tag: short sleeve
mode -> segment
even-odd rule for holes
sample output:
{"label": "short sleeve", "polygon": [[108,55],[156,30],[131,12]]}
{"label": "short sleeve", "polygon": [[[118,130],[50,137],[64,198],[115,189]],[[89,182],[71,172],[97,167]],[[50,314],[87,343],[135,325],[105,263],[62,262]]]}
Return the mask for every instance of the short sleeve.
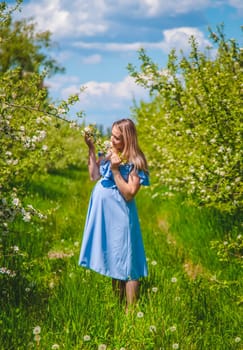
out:
{"label": "short sleeve", "polygon": [[102,159],[100,163],[100,168],[99,166],[100,174],[103,177],[111,178],[112,177],[112,173],[110,167],[110,161],[106,160],[107,159]]}
{"label": "short sleeve", "polygon": [[142,170],[138,170],[137,173],[138,177],[139,175],[140,180],[140,184],[144,186],[149,186],[150,184],[149,178],[149,174]]}

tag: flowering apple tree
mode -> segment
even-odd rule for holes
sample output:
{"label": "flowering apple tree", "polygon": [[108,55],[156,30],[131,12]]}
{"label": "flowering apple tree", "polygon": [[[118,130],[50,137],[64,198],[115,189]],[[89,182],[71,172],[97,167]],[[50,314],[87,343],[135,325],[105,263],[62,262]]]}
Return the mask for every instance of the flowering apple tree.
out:
{"label": "flowering apple tree", "polygon": [[213,46],[207,48],[205,53],[199,51],[195,38],[190,38],[191,51],[188,57],[181,52],[181,58],[177,57],[175,49],[169,54],[167,67],[161,68],[150,59],[143,49],[139,51],[139,57],[142,63],[139,71],[132,65],[127,66],[131,74],[138,83],[150,90],[151,99],[149,103],[142,102],[139,106],[134,108],[134,115],[137,120],[139,132],[142,137],[149,160],[151,168],[156,176],[154,180],[154,196],[171,195],[177,192],[183,193],[194,204],[214,207],[222,211],[237,212],[242,206],[242,124],[243,106],[242,102],[243,90],[243,51],[234,39],[226,40],[223,30],[223,26],[219,26],[216,34],[209,30]]}
{"label": "flowering apple tree", "polygon": [[[14,241],[11,223],[18,217],[27,222],[46,218],[45,214],[38,211],[30,203],[26,203],[25,186],[35,172],[45,170],[47,162],[53,157],[48,146],[48,137],[51,138],[54,126],[58,120],[63,124],[71,107],[78,99],[78,95],[72,96],[66,101],[62,101],[57,105],[52,104],[48,96],[48,91],[43,84],[49,68],[55,69],[54,61],[46,60],[46,56],[39,55],[42,41],[35,45],[34,27],[24,25],[25,30],[30,31],[29,36],[25,33],[26,44],[31,51],[31,58],[33,65],[26,66],[21,64],[15,51],[16,47],[12,47],[13,59],[9,59],[7,51],[4,55],[4,47],[14,45],[15,35],[21,36],[19,32],[11,30],[11,20],[12,10],[3,2],[0,6],[0,42],[3,48],[0,53],[0,258],[5,262],[5,266],[0,266],[0,275],[14,277],[16,273],[11,270],[11,256],[18,254],[18,247],[9,245]],[[49,40],[46,34],[43,41],[49,45]],[[39,41],[41,36],[37,36]]]}

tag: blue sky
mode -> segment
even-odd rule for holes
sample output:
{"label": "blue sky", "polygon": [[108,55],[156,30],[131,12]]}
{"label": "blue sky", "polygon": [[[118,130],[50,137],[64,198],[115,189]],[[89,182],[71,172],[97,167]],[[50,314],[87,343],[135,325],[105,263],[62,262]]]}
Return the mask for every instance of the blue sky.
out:
{"label": "blue sky", "polygon": [[[243,0],[116,0],[23,0],[22,11],[15,18],[33,18],[39,31],[48,30],[52,32],[52,41],[58,44],[52,51],[52,56],[66,69],[66,73],[52,77],[47,83],[54,99],[59,100],[79,91],[81,86],[86,86],[85,91],[80,94],[80,102],[76,108],[85,112],[85,123],[93,123],[102,124],[106,127],[110,126],[113,121],[130,115],[130,109],[133,105],[133,100],[147,99],[147,92],[134,83],[127,70],[128,63],[139,64],[137,51],[140,47],[144,47],[149,56],[162,68],[166,65],[168,54],[173,47],[188,52],[188,38],[194,34],[202,51],[209,43],[208,32],[208,26],[215,30],[217,24],[224,23],[227,38],[235,38],[242,46],[242,32],[240,28],[243,24]],[[74,112],[69,118],[75,117]],[[14,1],[8,1],[11,5]]]}

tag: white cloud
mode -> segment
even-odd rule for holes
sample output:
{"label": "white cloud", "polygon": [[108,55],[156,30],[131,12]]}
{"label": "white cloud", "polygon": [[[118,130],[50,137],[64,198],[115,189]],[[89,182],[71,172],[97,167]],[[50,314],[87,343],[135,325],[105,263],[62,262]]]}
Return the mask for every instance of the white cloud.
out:
{"label": "white cloud", "polygon": [[236,7],[237,8],[243,8],[243,5],[242,0],[229,0],[229,4],[232,6]]}
{"label": "white cloud", "polygon": [[198,44],[199,50],[203,50],[206,46],[211,46],[211,43],[205,38],[203,33],[199,30],[197,28],[185,27],[179,27],[181,28],[176,28],[168,30],[163,31],[164,39],[161,46],[165,52],[169,52],[170,50],[174,48],[179,50],[183,50],[185,53],[188,52],[189,48],[190,48],[189,39],[192,35],[196,40]]}
{"label": "white cloud", "polygon": [[131,16],[135,15],[141,18],[152,17],[160,15],[170,16],[183,13],[187,13],[193,11],[198,11],[203,9],[209,6],[213,6],[216,0],[175,0],[171,1],[153,0],[118,0],[114,1],[104,0],[104,3],[106,7],[106,13],[111,14],[117,13],[124,14],[129,14]]}
{"label": "white cloud", "polygon": [[157,16],[161,14],[166,15],[173,15],[190,12],[193,11],[197,11],[202,9],[205,8],[211,4],[212,4],[212,1],[208,0],[175,0],[171,1],[151,0],[138,0],[139,4],[140,2],[140,7],[142,11],[146,11],[147,15],[151,17],[153,16]]}
{"label": "white cloud", "polygon": [[95,42],[91,43],[83,42],[77,42],[72,45],[82,49],[89,49],[103,51],[117,52],[121,52],[136,51],[141,48],[150,49],[160,49],[167,53],[173,48],[187,52],[190,48],[189,39],[192,36],[194,36],[198,43],[199,49],[203,49],[211,43],[206,39],[201,31],[196,28],[188,27],[181,27],[163,31],[164,40],[156,42],[144,42],[122,43],[103,43]]}
{"label": "white cloud", "polygon": [[229,0],[229,4],[233,7],[234,7],[239,10],[240,13],[242,13],[243,9],[243,1],[241,0]]}
{"label": "white cloud", "polygon": [[83,106],[90,107],[95,104],[97,108],[106,109],[116,109],[121,108],[124,104],[128,104],[132,103],[132,99],[134,98],[139,100],[145,98],[147,94],[143,88],[137,85],[132,77],[128,76],[121,81],[112,83],[113,82],[101,82],[91,81],[84,83],[85,88],[86,87],[85,91],[80,94],[80,101]]}
{"label": "white cloud", "polygon": [[71,37],[80,36],[87,37],[106,32],[108,28],[104,16],[105,6],[98,0],[89,1],[85,0],[81,1],[77,0],[70,1],[64,0],[41,0],[37,2],[32,0],[28,4],[23,5],[23,9],[20,15],[22,17],[32,17],[37,24],[37,29],[41,31],[48,30],[52,32],[55,38]]}
{"label": "white cloud", "polygon": [[73,46],[76,47],[83,49],[90,49],[94,50],[107,51],[119,52],[126,51],[124,52],[131,51],[136,51],[140,48],[148,45],[152,45],[153,44],[143,42],[125,43],[114,43],[116,42],[110,43],[90,42],[91,43],[81,41],[73,43]]}
{"label": "white cloud", "polygon": [[71,110],[70,117],[72,119],[76,119],[75,116],[77,111],[83,111],[86,115],[86,123],[92,123],[96,122],[102,124],[106,127],[110,126],[114,120],[116,120],[118,116],[124,115],[128,116],[130,114],[129,110],[133,105],[133,98],[137,101],[144,100],[148,100],[148,92],[144,89],[136,84],[133,78],[129,76],[124,77],[121,81],[113,82],[104,81],[106,82],[88,81],[81,86],[86,88],[83,92],[80,92],[81,85],[76,76],[65,76],[67,77],[52,78],[47,82],[53,97],[59,100],[62,99],[67,99],[70,95],[78,93],[80,100]]}
{"label": "white cloud", "polygon": [[80,99],[80,104],[84,110],[87,108],[95,107],[102,110],[113,109],[117,109],[125,105],[132,103],[132,99],[134,98],[138,100],[146,98],[147,92],[141,87],[137,85],[132,77],[128,76],[124,77],[123,80],[116,82],[106,82],[88,81],[82,84],[85,89],[80,93],[81,84],[79,84],[78,78],[74,76],[67,76],[65,77],[56,77],[49,79],[48,84],[51,94],[59,96],[59,99],[67,99],[72,94],[79,93]]}
{"label": "white cloud", "polygon": [[[201,10],[208,6],[212,6],[216,3],[211,0],[175,0],[171,1],[151,0],[118,0],[114,1],[106,0],[51,0],[39,0],[38,2],[34,0],[30,0],[22,5],[23,9],[19,16],[23,17],[32,17],[37,24],[37,29],[43,31],[47,30],[51,31],[56,39],[65,38],[85,38],[107,33],[112,30],[113,21],[110,19],[115,15],[118,19],[121,14],[139,17],[146,20],[146,17],[161,16],[168,16],[172,17],[182,13],[187,13],[192,11]],[[231,0],[231,3],[240,5],[240,0]]]}
{"label": "white cloud", "polygon": [[75,86],[75,93],[80,90],[79,86],[77,89],[77,87],[79,83],[79,77],[77,76],[58,75],[60,76],[55,76],[46,80],[46,84],[47,86],[54,95],[59,94],[63,87],[68,85],[70,84],[73,86]]}
{"label": "white cloud", "polygon": [[82,60],[82,63],[87,64],[96,64],[101,62],[102,60],[102,56],[98,54],[94,54],[89,56],[84,57],[80,60]]}

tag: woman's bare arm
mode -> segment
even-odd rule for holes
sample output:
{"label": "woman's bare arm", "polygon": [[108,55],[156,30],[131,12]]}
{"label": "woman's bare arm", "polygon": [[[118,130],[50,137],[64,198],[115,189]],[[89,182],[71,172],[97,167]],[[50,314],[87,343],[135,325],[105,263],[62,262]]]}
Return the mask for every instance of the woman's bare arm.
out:
{"label": "woman's bare arm", "polygon": [[115,182],[119,190],[126,201],[131,201],[134,197],[138,191],[140,187],[140,179],[138,175],[137,175],[135,171],[133,171],[129,174],[128,181],[128,182],[125,181],[120,173],[118,168],[112,168],[112,170]]}
{"label": "woman's bare arm", "polygon": [[139,177],[134,170],[129,174],[128,181],[126,182],[122,176],[119,170],[119,166],[121,163],[121,159],[117,153],[113,152],[110,158],[111,164],[111,169],[113,173],[114,179],[115,182],[119,190],[125,199],[127,201],[128,201],[132,200],[138,191],[140,187],[140,179]]}
{"label": "woman's bare arm", "polygon": [[88,146],[89,150],[88,159],[88,167],[90,178],[93,181],[95,181],[99,179],[100,177],[99,166],[99,162],[97,162],[95,151],[95,147],[91,140],[87,137],[89,136],[85,136],[85,141]]}

